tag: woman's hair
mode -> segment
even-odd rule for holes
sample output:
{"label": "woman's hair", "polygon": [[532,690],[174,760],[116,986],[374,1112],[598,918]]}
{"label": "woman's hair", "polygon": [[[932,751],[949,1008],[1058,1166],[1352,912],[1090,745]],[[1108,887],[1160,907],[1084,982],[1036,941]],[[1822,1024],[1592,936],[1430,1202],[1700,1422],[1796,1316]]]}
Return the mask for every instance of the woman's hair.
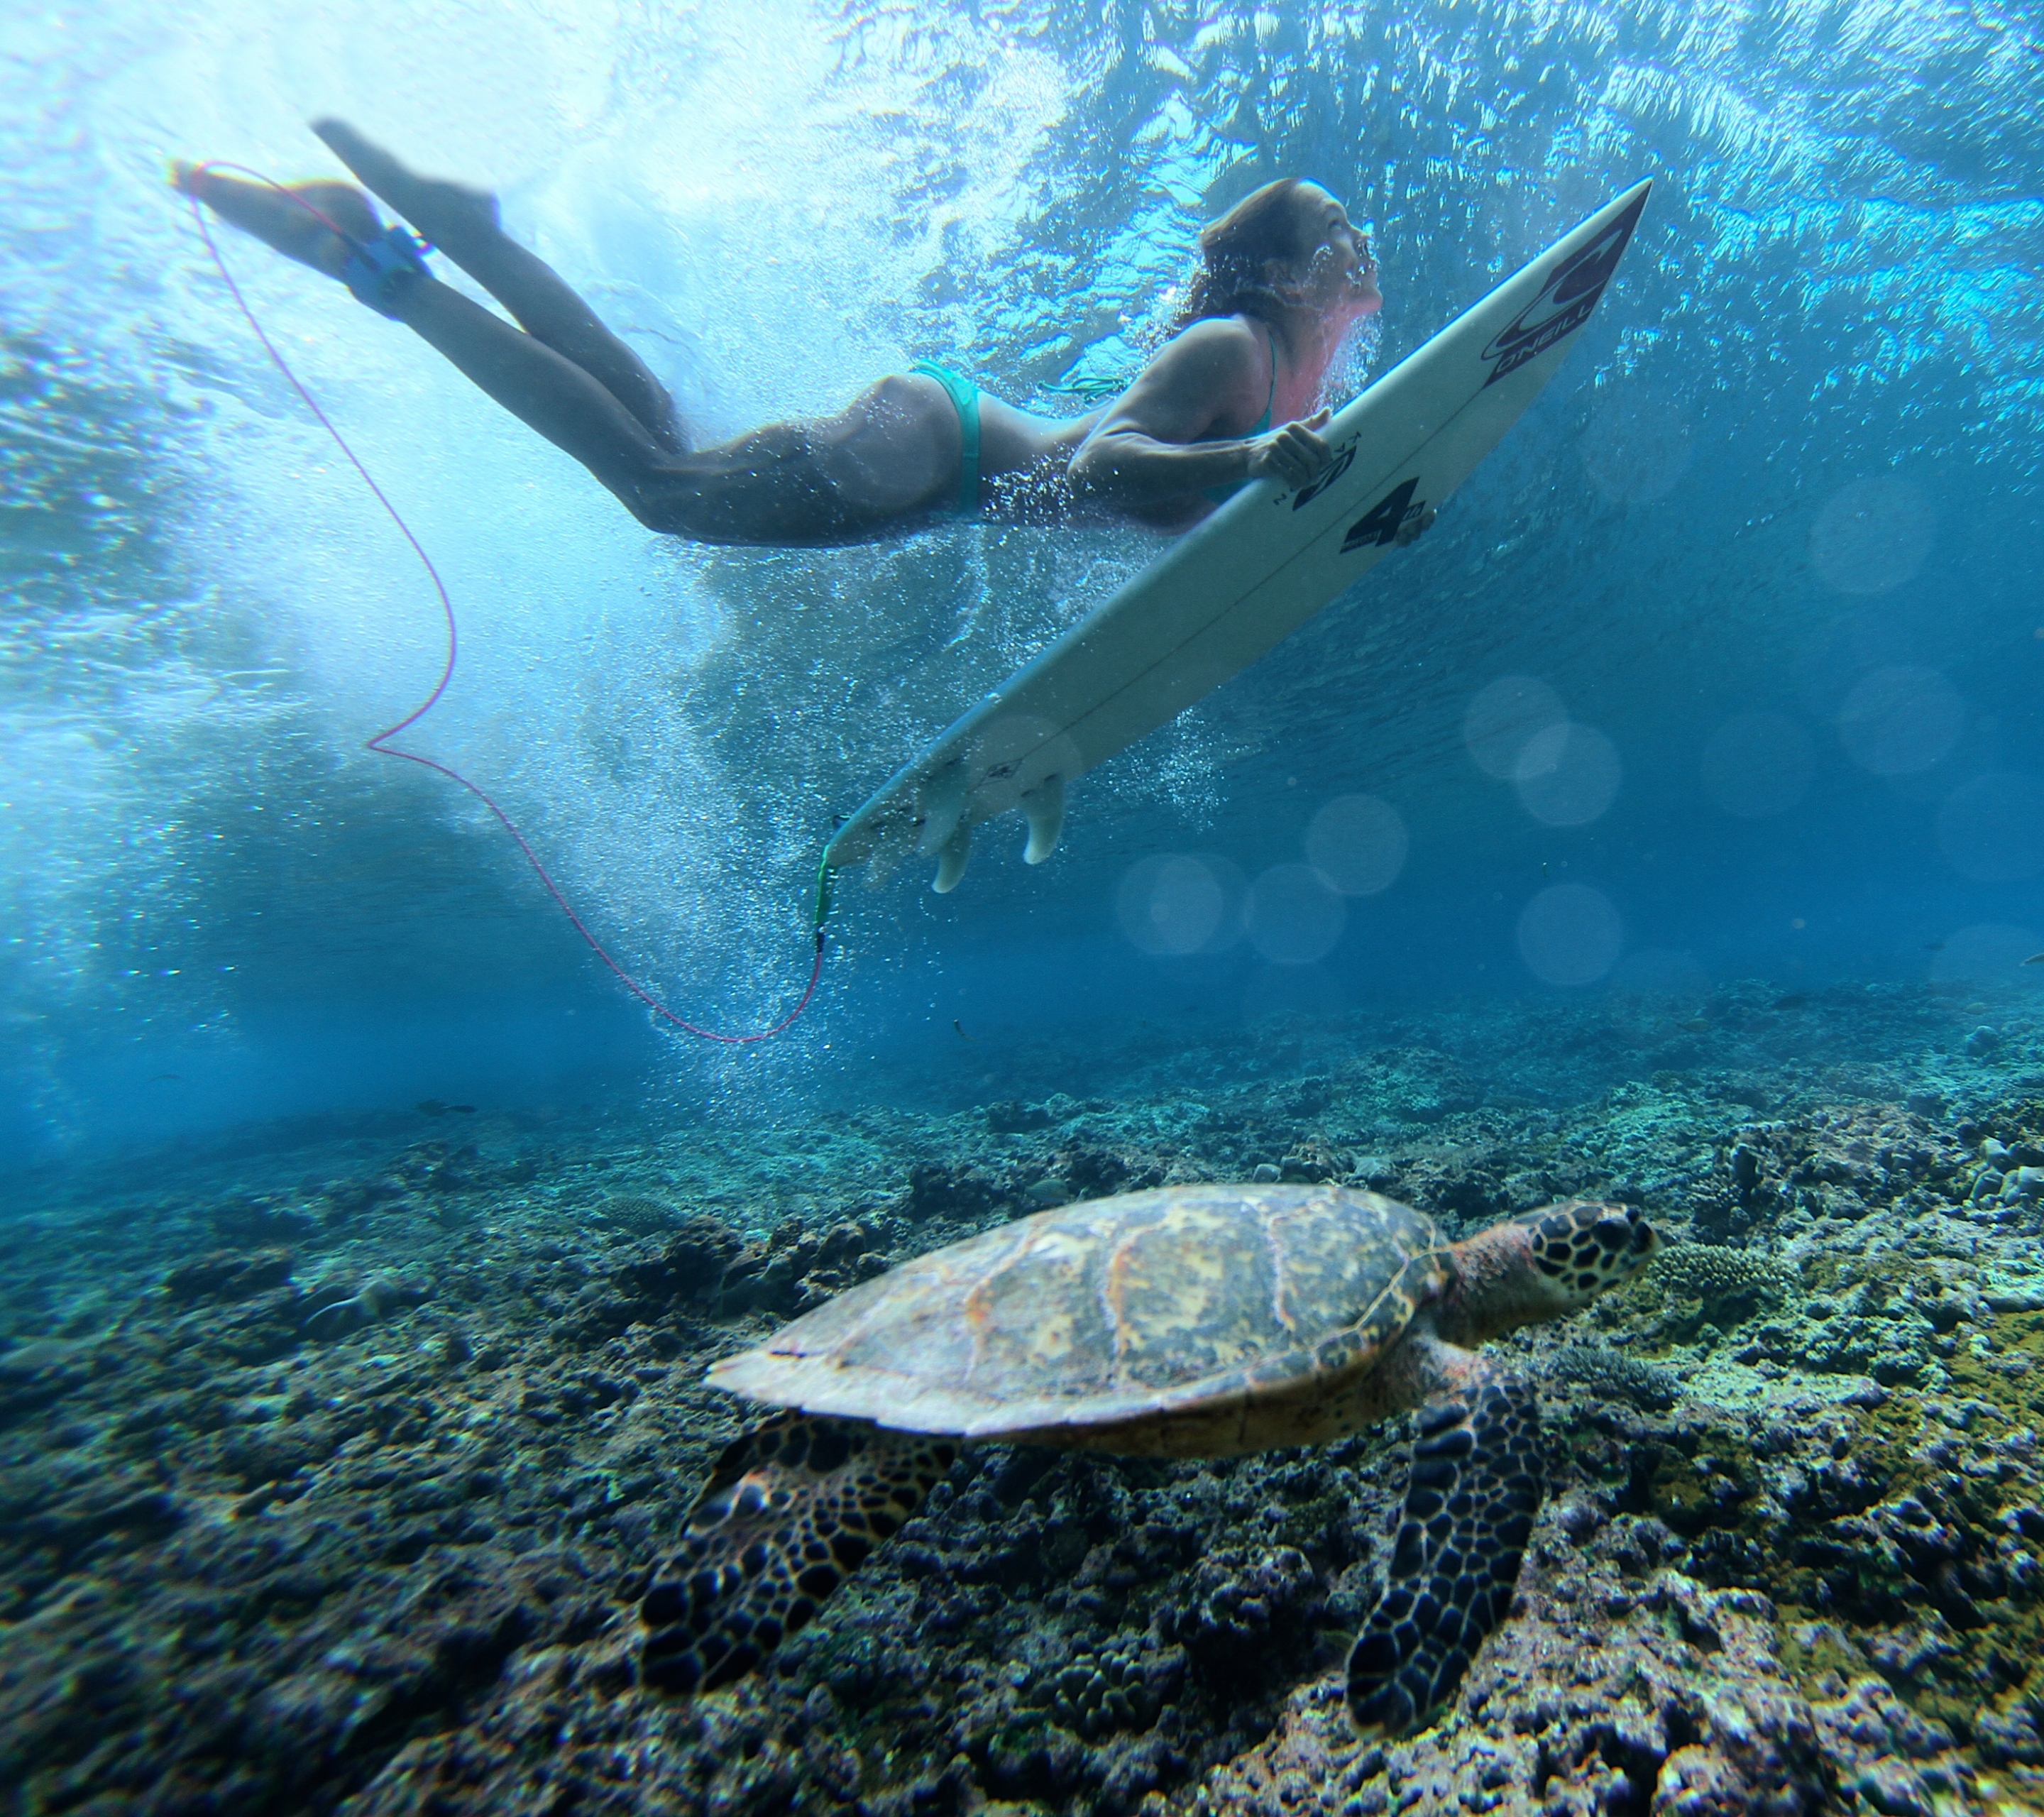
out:
{"label": "woman's hair", "polygon": [[1293,202],[1301,180],[1285,177],[1258,188],[1201,231],[1198,244],[1202,259],[1168,332],[1174,336],[1198,320],[1245,313],[1267,316],[1281,302],[1269,282],[1265,267],[1271,260],[1296,263],[1308,252],[1301,234],[1301,212]]}

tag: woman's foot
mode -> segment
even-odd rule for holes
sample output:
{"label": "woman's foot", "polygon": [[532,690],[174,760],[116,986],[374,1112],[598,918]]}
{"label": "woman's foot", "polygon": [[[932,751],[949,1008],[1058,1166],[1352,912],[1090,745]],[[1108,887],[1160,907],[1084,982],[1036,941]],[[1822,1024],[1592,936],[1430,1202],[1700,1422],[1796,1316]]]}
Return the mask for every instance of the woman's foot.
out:
{"label": "woman's foot", "polygon": [[283,186],[244,180],[180,160],[172,166],[171,183],[181,192],[199,200],[223,218],[292,259],[337,279],[353,248],[349,240],[367,243],[384,231],[367,198],[353,186],[334,181],[313,181]]}
{"label": "woman's foot", "polygon": [[406,220],[421,236],[459,263],[487,248],[501,234],[496,197],[447,181],[420,178],[343,121],[328,118],[312,122],[312,129],[371,191]]}

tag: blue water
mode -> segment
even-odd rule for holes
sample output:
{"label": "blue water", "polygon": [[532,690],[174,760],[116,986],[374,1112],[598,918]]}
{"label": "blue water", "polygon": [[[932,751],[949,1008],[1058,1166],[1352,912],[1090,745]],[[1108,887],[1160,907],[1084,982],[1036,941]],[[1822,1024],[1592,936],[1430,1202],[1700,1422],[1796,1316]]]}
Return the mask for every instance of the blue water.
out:
{"label": "blue water", "polygon": [[[2037,453],[2044,159],[2034,21],[1989,5],[932,6],[878,12],[781,3],[680,11],[224,4],[197,17],[117,1],[8,21],[0,107],[6,503],[0,1166],[48,1168],[232,1127],[440,1100],[734,1117],[888,1095],[968,1100],[1000,1052],[1061,1042],[1077,1057],[1143,1018],[1210,1027],[1539,993],[1700,993],[1725,980],[1934,981],[2010,994],[2043,982],[2044,733]],[[1656,188],[1621,277],[1565,369],[1431,532],[1250,673],[1074,789],[1063,847],[1035,870],[998,828],[956,894],[847,880],[819,998],[787,1035],[734,1055],[662,1031],[589,956],[493,824],[457,791],[361,748],[431,686],[439,626],[424,577],[249,339],[161,175],[171,156],[218,156],[291,177],[330,171],[305,118],[348,117],[423,167],[497,185],[509,221],[628,332],[709,434],[832,406],[876,375],[933,354],[1021,404],[1058,409],[1052,384],[1125,370],[1153,343],[1200,223],[1270,175],[1312,174],[1374,222],[1388,305],[1355,369],[1381,371],[1607,197],[1644,175]],[[801,988],[810,876],[836,818],[1155,548],[1141,533],[955,525],[851,551],[711,551],[662,541],[394,326],[232,236],[227,250],[258,311],[434,554],[462,616],[457,685],[412,741],[498,796],[619,957],[685,1015],[731,1028],[772,1020]],[[1387,887],[1347,897],[1301,870],[1316,814],[1355,794],[1395,809],[1410,850]],[[1545,757],[1485,737],[1478,697],[1516,676]]]}

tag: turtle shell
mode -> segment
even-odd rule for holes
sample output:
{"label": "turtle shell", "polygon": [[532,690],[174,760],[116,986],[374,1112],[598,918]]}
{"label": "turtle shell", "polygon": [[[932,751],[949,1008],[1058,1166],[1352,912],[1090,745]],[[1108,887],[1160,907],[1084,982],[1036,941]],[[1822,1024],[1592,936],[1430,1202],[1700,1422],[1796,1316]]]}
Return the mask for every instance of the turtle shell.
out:
{"label": "turtle shell", "polygon": [[[1417,1308],[1441,1293],[1453,1277],[1445,1239],[1426,1216],[1375,1194],[1330,1186],[1208,1185],[1170,1187],[1073,1204],[1019,1220],[921,1257],[852,1289],[786,1327],[761,1347],[722,1361],[709,1374],[711,1384],[763,1402],[870,1419],[897,1429],[987,1437],[1135,1424],[1230,1407],[1244,1411],[1235,1442],[1187,1436],[1193,1450],[1254,1448],[1257,1408],[1312,1396],[1319,1383],[1358,1381],[1400,1337]],[[1259,1442],[1286,1442],[1272,1428]]]}

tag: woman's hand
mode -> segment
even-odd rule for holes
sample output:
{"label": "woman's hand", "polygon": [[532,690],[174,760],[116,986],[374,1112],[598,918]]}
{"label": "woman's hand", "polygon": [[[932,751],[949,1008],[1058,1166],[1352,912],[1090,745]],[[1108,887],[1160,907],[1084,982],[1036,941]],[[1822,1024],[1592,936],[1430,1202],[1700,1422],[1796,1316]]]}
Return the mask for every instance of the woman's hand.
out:
{"label": "woman's hand", "polygon": [[1285,424],[1249,441],[1247,476],[1250,479],[1273,478],[1289,486],[1304,486],[1319,474],[1332,459],[1332,450],[1317,432],[1330,421],[1331,411],[1324,409],[1308,419]]}

